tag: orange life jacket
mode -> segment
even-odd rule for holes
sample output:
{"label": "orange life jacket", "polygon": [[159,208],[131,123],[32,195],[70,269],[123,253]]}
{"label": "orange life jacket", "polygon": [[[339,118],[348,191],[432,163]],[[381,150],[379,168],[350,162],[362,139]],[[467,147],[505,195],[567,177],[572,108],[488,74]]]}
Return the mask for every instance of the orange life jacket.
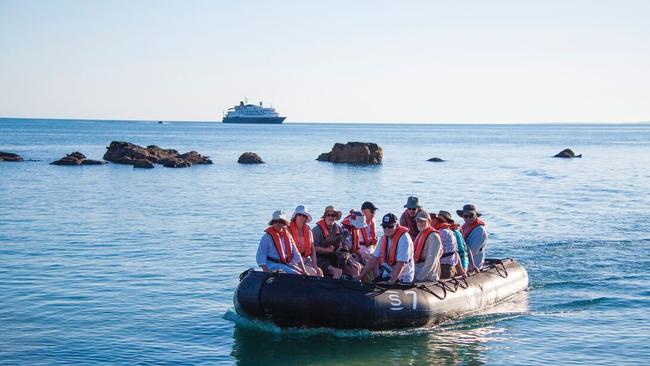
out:
{"label": "orange life jacket", "polygon": [[409,230],[409,234],[413,240],[416,237],[419,232],[419,230],[416,223],[415,217],[411,217],[408,212],[407,208],[402,214],[400,220],[400,224],[404,221],[406,225]]}
{"label": "orange life jacket", "polygon": [[[274,227],[270,226],[264,231],[271,236],[273,240],[280,261],[284,264],[290,263],[293,257],[293,253],[291,244],[292,242],[288,233],[286,229],[284,229],[280,232],[276,231]],[[284,252],[282,249],[282,244],[280,235],[284,242]]]}
{"label": "orange life jacket", "polygon": [[470,224],[466,223],[462,225],[461,232],[463,233],[463,237],[466,241],[472,231],[478,226],[485,226],[486,224],[481,219],[477,218]]}
{"label": "orange life jacket", "polygon": [[311,235],[311,230],[307,224],[303,224],[302,230],[303,236],[303,241],[299,240],[299,234],[297,226],[295,221],[291,221],[290,226],[290,231],[295,243],[301,254],[304,258],[311,256],[311,250],[312,244]]}
{"label": "orange life jacket", "polygon": [[[329,230],[326,223],[324,219],[322,219],[318,221],[317,224],[320,228],[323,234],[324,240],[328,240],[330,236]],[[337,224],[333,224],[336,229],[337,233],[338,231],[338,227],[335,225]]]}
{"label": "orange life jacket", "polygon": [[367,230],[364,228],[360,229],[364,242],[364,246],[368,247],[369,246],[376,245],[377,241],[376,228],[374,220],[371,220],[371,222],[367,223],[370,228],[370,237],[368,237]]}
{"label": "orange life jacket", "polygon": [[429,236],[433,233],[439,234],[438,230],[437,230],[430,226],[428,226],[425,230],[420,232],[416,238],[414,245],[414,257],[415,263],[419,263],[425,260],[422,256],[423,250],[426,242]]}
{"label": "orange life jacket", "polygon": [[[403,234],[408,233],[409,229],[398,224],[396,224],[395,233],[392,235],[391,240],[392,243],[390,252],[388,258],[388,264],[392,266],[396,263],[396,254],[399,240]],[[387,240],[386,235],[383,235],[381,241],[380,246],[381,250],[379,260],[379,264],[382,265],[386,260],[386,256]]]}

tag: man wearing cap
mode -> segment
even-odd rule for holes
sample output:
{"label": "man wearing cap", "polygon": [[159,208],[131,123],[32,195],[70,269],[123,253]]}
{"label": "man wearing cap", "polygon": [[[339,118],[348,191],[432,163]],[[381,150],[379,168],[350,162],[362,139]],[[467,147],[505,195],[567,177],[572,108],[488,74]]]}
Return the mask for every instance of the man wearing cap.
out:
{"label": "man wearing cap", "polygon": [[340,278],[343,272],[342,269],[336,266],[339,261],[335,252],[341,247],[343,239],[340,226],[336,222],[342,217],[342,212],[335,209],[334,206],[327,206],[324,211],[323,215],[313,228],[312,230],[314,245],[317,255],[317,264],[323,272],[330,275],[334,278]]}
{"label": "man wearing cap", "polygon": [[273,212],[269,225],[261,239],[258,248],[256,258],[257,264],[266,272],[277,270],[281,270],[286,273],[297,274],[309,274],[306,269],[299,251],[294,242],[287,228],[289,224],[286,215],[282,210]]}
{"label": "man wearing cap", "polygon": [[443,252],[440,237],[438,231],[431,226],[431,221],[429,213],[421,208],[416,217],[417,226],[420,231],[414,243],[415,278],[416,282],[431,282],[440,280],[440,258]]}
{"label": "man wearing cap", "polygon": [[361,211],[364,217],[365,227],[359,230],[361,234],[361,239],[360,237],[361,244],[360,251],[363,261],[366,262],[370,259],[378,240],[375,221],[374,219],[377,208],[372,202],[366,201],[361,205]]}
{"label": "man wearing cap", "polygon": [[421,207],[420,206],[418,197],[411,196],[407,198],[407,202],[404,206],[405,210],[402,214],[400,218],[400,225],[404,227],[408,228],[411,239],[415,240],[419,232],[415,219],[416,216]]}
{"label": "man wearing cap", "polygon": [[484,261],[484,254],[488,239],[488,234],[485,223],[480,219],[481,213],[477,211],[476,207],[470,203],[463,206],[462,210],[457,210],[456,213],[463,218],[465,223],[462,225],[461,230],[467,246],[470,252],[470,269],[480,269]]}
{"label": "man wearing cap", "polygon": [[393,282],[399,281],[405,283],[413,282],[414,278],[413,243],[408,233],[408,229],[398,224],[396,215],[389,213],[382,218],[381,223],[384,233],[370,259],[361,272],[359,278],[363,279],[370,271],[374,271],[379,264],[380,276],[377,280]]}

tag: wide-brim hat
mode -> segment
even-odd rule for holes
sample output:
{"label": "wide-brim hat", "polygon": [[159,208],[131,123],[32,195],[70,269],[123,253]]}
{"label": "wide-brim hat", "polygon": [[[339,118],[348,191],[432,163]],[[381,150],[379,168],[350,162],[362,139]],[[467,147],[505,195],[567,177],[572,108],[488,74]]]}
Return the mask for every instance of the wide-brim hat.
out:
{"label": "wide-brim hat", "polygon": [[481,216],[481,213],[477,211],[476,206],[471,204],[465,204],[461,210],[456,210],[456,213],[461,217],[463,217],[464,212],[475,212],[478,218],[479,217]]}
{"label": "wide-brim hat", "polygon": [[344,225],[352,226],[358,229],[359,229],[363,228],[367,226],[365,222],[363,214],[361,212],[352,210],[343,220],[342,223]]}
{"label": "wide-brim hat", "polygon": [[449,211],[440,210],[438,213],[437,217],[438,219],[442,219],[449,223],[454,223],[451,213],[447,212]]}
{"label": "wide-brim hat", "polygon": [[336,220],[340,220],[340,219],[342,216],[342,211],[336,210],[334,206],[327,206],[324,211],[322,218],[326,218],[325,217],[328,212],[335,212],[337,215]]}
{"label": "wide-brim hat", "polygon": [[413,196],[409,196],[411,197],[408,197],[407,202],[404,206],[404,208],[420,208],[419,201],[418,197]]}
{"label": "wide-brim hat", "polygon": [[293,212],[291,220],[294,220],[297,214],[298,215],[299,214],[307,216],[306,224],[312,221],[312,217],[310,213],[309,213],[304,205],[298,205]]}
{"label": "wide-brim hat", "polygon": [[272,225],[272,222],[275,221],[280,220],[284,221],[286,225],[289,225],[289,221],[284,211],[282,210],[277,210],[275,211],[274,211],[270,220],[269,221],[268,225]]}

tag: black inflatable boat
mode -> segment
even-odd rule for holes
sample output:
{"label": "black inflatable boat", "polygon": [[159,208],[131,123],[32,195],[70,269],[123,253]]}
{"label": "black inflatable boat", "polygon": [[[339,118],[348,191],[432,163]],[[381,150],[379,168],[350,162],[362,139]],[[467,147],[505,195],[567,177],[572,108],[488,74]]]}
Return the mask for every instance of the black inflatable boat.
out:
{"label": "black inflatable boat", "polygon": [[488,259],[481,271],[465,278],[459,277],[441,281],[409,284],[365,284],[353,281],[279,273],[269,273],[250,269],[242,273],[234,297],[235,308],[238,313],[247,317],[267,319],[282,327],[324,327],[344,329],[361,329],[382,330],[424,326],[433,324],[493,305],[529,287],[527,271],[513,259]]}

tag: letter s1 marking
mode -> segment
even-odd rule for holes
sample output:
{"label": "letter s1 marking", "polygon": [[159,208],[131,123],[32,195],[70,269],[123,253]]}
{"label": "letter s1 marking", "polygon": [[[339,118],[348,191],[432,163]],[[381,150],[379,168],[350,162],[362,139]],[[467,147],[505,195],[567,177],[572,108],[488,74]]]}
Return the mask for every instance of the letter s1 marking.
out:
{"label": "letter s1 marking", "polygon": [[413,299],[412,304],[412,309],[415,310],[417,309],[417,293],[414,291],[408,290],[403,292],[407,295],[412,295]]}

